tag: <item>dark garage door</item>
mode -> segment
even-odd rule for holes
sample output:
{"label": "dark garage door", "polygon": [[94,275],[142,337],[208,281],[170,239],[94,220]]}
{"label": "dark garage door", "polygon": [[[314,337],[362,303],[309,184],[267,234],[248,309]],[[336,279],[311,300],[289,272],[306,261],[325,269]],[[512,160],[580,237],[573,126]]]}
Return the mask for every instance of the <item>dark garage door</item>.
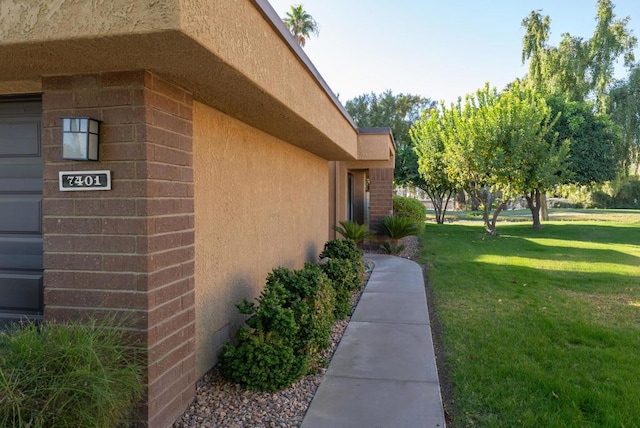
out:
{"label": "dark garage door", "polygon": [[42,231],[42,174],[43,168],[40,137],[41,129],[41,101],[32,99],[0,99],[0,322],[25,316],[36,318],[42,315],[42,262],[43,254]]}

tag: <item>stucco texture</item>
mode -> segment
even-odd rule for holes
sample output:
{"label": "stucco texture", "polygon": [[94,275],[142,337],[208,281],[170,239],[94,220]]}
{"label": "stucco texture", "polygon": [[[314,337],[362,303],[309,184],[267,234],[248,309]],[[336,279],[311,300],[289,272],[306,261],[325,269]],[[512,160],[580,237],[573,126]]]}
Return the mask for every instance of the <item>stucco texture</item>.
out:
{"label": "stucco texture", "polygon": [[[354,158],[357,153],[357,136],[351,124],[337,109],[322,87],[312,80],[301,61],[279,37],[275,37],[273,28],[250,1],[180,0],[181,8],[181,27],[183,32],[214,52],[225,62],[231,65],[285,105],[290,106],[299,115],[331,139],[340,143]],[[216,23],[235,22],[242,20],[242,25],[212,25],[212,18]]]}
{"label": "stucco texture", "polygon": [[[18,43],[39,40],[64,40],[91,36],[96,37],[120,34],[143,33],[178,27],[177,0],[144,0],[132,2],[131,0],[95,0],[89,1],[67,0],[26,1],[22,0],[1,0],[0,5],[0,39],[7,43]],[[70,17],[82,17],[82,19],[70,19]]]}
{"label": "stucco texture", "polygon": [[253,300],[264,287],[266,275],[276,266],[299,268],[307,261],[317,260],[317,256],[328,237],[328,220],[329,186],[327,161],[264,133],[203,104],[195,103],[193,116],[195,223],[196,357],[198,378],[216,363],[220,344],[234,334],[243,319],[238,315],[235,304],[245,298]]}

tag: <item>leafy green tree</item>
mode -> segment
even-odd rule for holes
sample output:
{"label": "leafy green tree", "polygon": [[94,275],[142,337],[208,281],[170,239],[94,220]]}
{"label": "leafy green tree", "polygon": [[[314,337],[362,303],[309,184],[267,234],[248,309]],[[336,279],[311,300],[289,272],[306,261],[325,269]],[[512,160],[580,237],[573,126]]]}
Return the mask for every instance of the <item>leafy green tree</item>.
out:
{"label": "leafy green tree", "polygon": [[414,147],[414,152],[418,160],[418,169],[424,183],[422,188],[429,196],[433,204],[437,224],[443,224],[448,203],[457,188],[457,183],[449,178],[447,171],[447,164],[444,158],[445,145],[450,131],[445,125],[444,115],[440,115],[438,110],[434,109],[429,112],[424,112],[422,118],[411,130],[410,134]]}
{"label": "leafy green tree", "polygon": [[361,95],[351,100],[347,101],[345,107],[358,127],[390,127],[396,144],[395,177],[394,175],[396,185],[410,185],[418,187],[424,190],[427,185],[418,171],[417,159],[409,133],[412,126],[420,117],[423,112],[434,107],[436,103],[427,98],[416,95],[406,94],[393,95],[392,91],[388,90],[378,95],[373,93]]}
{"label": "leafy green tree", "polygon": [[608,110],[611,120],[618,125],[621,133],[619,151],[619,157],[622,161],[621,172],[626,175],[635,168],[635,174],[639,174],[640,162],[640,66],[637,66],[630,71],[629,75],[626,79],[615,82],[610,92]]}
{"label": "leafy green tree", "polygon": [[552,124],[551,111],[541,96],[531,89],[515,82],[510,88],[501,93],[488,85],[471,95],[467,95],[464,105],[460,102],[448,108],[441,103],[440,110],[435,110],[416,125],[414,135],[422,134],[415,142],[420,159],[421,172],[427,170],[428,163],[425,159],[434,140],[443,146],[443,161],[448,179],[474,195],[480,201],[487,233],[495,235],[497,218],[512,197],[523,194],[527,197],[534,216],[534,227],[539,227],[539,215],[536,224],[535,208],[539,214],[540,201],[538,195],[555,183],[555,176],[560,173],[567,149],[559,150],[549,135]]}
{"label": "leafy green tree", "polygon": [[[555,115],[542,96],[531,90],[517,85],[510,91],[512,96],[527,103],[529,107],[521,111],[526,114],[527,109],[532,116],[528,118],[521,118],[521,123],[527,128],[518,133],[520,152],[516,161],[517,166],[511,178],[511,186],[524,197],[531,212],[534,230],[541,229],[541,212],[546,213],[546,192],[566,181],[571,174],[569,166],[570,141],[566,139],[558,142],[555,126],[559,116]],[[527,124],[528,119],[532,121]]]}
{"label": "leafy green tree", "polygon": [[548,103],[552,109],[554,116],[558,116],[553,128],[558,137],[559,141],[570,141],[568,181],[579,184],[601,183],[615,178],[622,162],[622,156],[618,149],[621,145],[617,127],[607,115],[594,113],[591,103],[580,101],[568,101],[560,96],[547,98]]}
{"label": "leafy green tree", "polygon": [[549,39],[550,23],[550,16],[541,16],[541,10],[536,11],[532,11],[528,17],[523,19],[521,25],[525,28],[526,33],[523,39],[522,61],[523,65],[529,58],[529,69],[528,78],[532,83],[535,88],[541,89],[545,87],[549,73],[547,69],[550,61],[547,57],[549,53],[549,47],[547,43]]}
{"label": "leafy green tree", "polygon": [[626,65],[631,66],[634,60],[633,51],[637,44],[637,40],[628,28],[629,17],[617,21],[613,12],[614,6],[610,0],[597,0],[596,26],[592,38],[587,40],[564,33],[558,47],[548,45],[550,26],[550,16],[542,16],[541,11],[533,11],[521,22],[526,31],[523,40],[522,60],[524,64],[529,59],[529,72],[526,80],[537,90],[547,95],[563,94],[569,101],[584,101],[590,96],[595,97],[597,110],[606,112],[608,90],[613,80],[614,66],[619,57],[623,57]]}
{"label": "leafy green tree", "polygon": [[319,28],[318,23],[314,20],[312,16],[305,11],[303,5],[292,5],[283,20],[284,24],[290,31],[300,46],[304,47],[308,39],[313,35],[319,35]]}
{"label": "leafy green tree", "polygon": [[610,0],[598,0],[597,25],[589,44],[590,56],[591,86],[594,88],[597,102],[597,107],[599,111],[605,112],[608,92],[610,86],[613,81],[614,66],[617,59],[622,56],[627,67],[631,66],[635,62],[634,50],[637,45],[637,38],[631,35],[631,31],[627,27],[631,18],[627,17],[617,21],[613,12],[614,6]]}

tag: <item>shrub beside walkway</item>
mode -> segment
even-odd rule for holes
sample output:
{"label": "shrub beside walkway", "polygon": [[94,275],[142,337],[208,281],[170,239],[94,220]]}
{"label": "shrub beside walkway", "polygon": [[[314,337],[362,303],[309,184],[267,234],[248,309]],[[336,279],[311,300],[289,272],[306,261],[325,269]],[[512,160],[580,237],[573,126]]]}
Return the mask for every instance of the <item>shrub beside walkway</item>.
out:
{"label": "shrub beside walkway", "polygon": [[426,299],[423,275],[420,266],[412,261],[397,257],[373,254],[367,254],[366,258],[374,262],[375,267],[365,290],[303,421],[302,428],[347,427],[445,427],[445,422]]}

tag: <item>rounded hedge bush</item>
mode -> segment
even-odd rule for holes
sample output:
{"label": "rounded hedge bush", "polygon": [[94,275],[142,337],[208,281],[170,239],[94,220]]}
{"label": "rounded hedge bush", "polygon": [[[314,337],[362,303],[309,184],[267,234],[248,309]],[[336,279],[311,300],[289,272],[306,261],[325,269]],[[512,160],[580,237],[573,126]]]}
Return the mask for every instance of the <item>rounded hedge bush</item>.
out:
{"label": "rounded hedge bush", "polygon": [[393,212],[395,217],[406,217],[410,218],[419,226],[423,225],[425,221],[427,211],[425,205],[417,199],[393,195]]}
{"label": "rounded hedge bush", "polygon": [[322,267],[324,271],[331,281],[335,292],[335,308],[334,313],[336,319],[342,319],[349,315],[351,308],[351,291],[356,289],[361,284],[353,267],[351,260],[347,259],[330,258]]}
{"label": "rounded hedge bush", "polygon": [[222,374],[233,381],[243,385],[250,389],[266,391],[275,391],[287,387],[304,374],[307,368],[307,363],[305,359],[299,357],[291,343],[274,332],[265,333],[261,331],[250,333],[245,329],[240,329],[242,339],[238,346],[226,344],[221,355],[222,367]]}
{"label": "rounded hedge bush", "polygon": [[355,277],[354,282],[359,286],[363,279],[364,273],[364,258],[362,253],[356,246],[355,241],[348,239],[336,239],[326,242],[323,250],[319,256],[320,258],[339,259],[346,259],[351,261],[353,270]]}

